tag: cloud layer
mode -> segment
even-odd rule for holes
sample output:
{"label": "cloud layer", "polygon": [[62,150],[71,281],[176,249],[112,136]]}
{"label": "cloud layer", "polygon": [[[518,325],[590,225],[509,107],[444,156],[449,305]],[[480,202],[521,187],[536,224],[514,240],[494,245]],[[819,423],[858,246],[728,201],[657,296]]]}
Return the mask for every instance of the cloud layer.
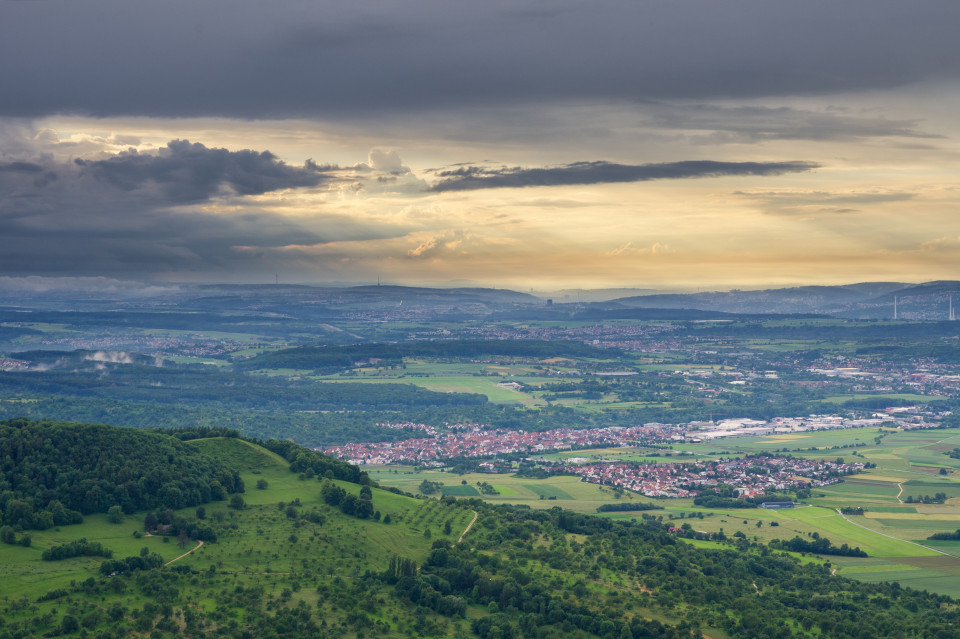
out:
{"label": "cloud layer", "polygon": [[176,139],[154,153],[130,151],[102,159],[57,160],[48,155],[32,159],[0,161],[0,268],[5,274],[146,275],[162,272],[228,272],[235,268],[254,269],[262,249],[297,244],[314,244],[346,237],[375,237],[396,233],[396,229],[362,230],[348,219],[319,212],[308,225],[247,202],[253,196],[294,189],[313,188],[333,179],[337,167],[321,167],[309,161],[300,167],[280,162],[272,153],[247,150],[231,151]]}
{"label": "cloud layer", "polygon": [[738,162],[688,161],[656,164],[628,165],[602,161],[572,163],[564,166],[543,168],[514,168],[492,169],[470,166],[438,172],[441,180],[430,188],[434,191],[457,191],[496,188],[513,188],[539,186],[559,186],[635,182],[666,179],[701,178],[727,176],[767,176],[806,171],[818,168],[819,164],[808,162]]}
{"label": "cloud layer", "polygon": [[132,4],[123,0],[95,0],[83,3],[5,2],[0,5],[0,58],[17,63],[0,65],[1,115],[33,116],[57,113],[83,113],[92,115],[213,116],[256,118],[369,115],[502,104],[588,100],[699,99],[818,94],[897,87],[931,78],[959,79],[960,41],[956,36],[960,4],[947,0],[906,3],[896,0],[809,1],[791,4],[761,0],[665,2],[610,0],[601,5],[577,0],[465,3],[423,0],[402,3],[262,2],[251,0],[174,1]]}
{"label": "cloud layer", "polygon": [[199,143],[191,143],[185,140],[173,140],[156,154],[140,154],[134,151],[97,161],[75,160],[82,174],[89,175],[95,180],[126,192],[141,191],[156,187],[160,195],[170,203],[200,202],[211,198],[226,190],[241,195],[256,195],[288,188],[316,186],[327,178],[322,172],[334,167],[320,167],[309,161],[302,167],[292,167],[278,160],[272,153],[248,150],[232,151],[225,149],[211,149]]}

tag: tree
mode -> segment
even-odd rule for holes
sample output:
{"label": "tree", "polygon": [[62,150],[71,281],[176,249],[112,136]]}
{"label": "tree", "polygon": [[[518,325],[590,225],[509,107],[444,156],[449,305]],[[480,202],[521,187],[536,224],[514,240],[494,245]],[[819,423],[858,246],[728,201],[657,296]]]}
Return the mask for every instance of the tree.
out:
{"label": "tree", "polygon": [[78,620],[75,616],[67,614],[63,618],[61,624],[61,634],[69,634],[77,631],[81,627]]}
{"label": "tree", "polygon": [[229,502],[229,507],[235,509],[240,510],[245,508],[245,502],[241,495],[235,493],[231,498]]}
{"label": "tree", "polygon": [[178,544],[180,548],[185,548],[189,541],[189,536],[188,536],[186,528],[181,528],[178,535]]}
{"label": "tree", "polygon": [[159,522],[155,514],[151,511],[145,515],[144,524],[144,529],[149,532],[149,531],[156,530]]}
{"label": "tree", "polygon": [[107,514],[107,518],[110,523],[117,524],[123,523],[124,519],[124,515],[122,509],[119,505],[114,505],[109,508]]}
{"label": "tree", "polygon": [[263,490],[267,489],[268,485],[268,484],[267,480],[261,478],[257,480],[256,484],[256,488],[259,490]]}

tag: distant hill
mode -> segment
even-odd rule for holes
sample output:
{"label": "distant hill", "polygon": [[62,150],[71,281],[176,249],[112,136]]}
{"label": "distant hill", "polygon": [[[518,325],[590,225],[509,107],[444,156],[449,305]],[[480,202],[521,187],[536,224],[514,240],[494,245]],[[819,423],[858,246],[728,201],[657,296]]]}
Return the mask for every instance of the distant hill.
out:
{"label": "distant hill", "polygon": [[[480,318],[511,320],[622,319],[707,319],[730,315],[815,315],[857,319],[893,319],[896,298],[898,320],[946,320],[951,296],[960,304],[960,281],[936,281],[919,284],[896,282],[865,282],[833,286],[816,286],[689,293],[665,293],[650,289],[624,288],[598,289],[564,289],[537,295],[505,289],[469,287],[446,288],[388,285],[339,286],[321,285],[244,284],[181,285],[127,296],[81,292],[72,298],[69,293],[37,294],[18,292],[17,296],[0,298],[0,343],[35,333],[27,324],[47,323],[82,328],[97,325],[179,330],[210,330],[245,333],[254,325],[258,334],[285,335],[299,323],[320,324],[345,320],[380,318],[385,320],[430,319],[458,320]],[[694,311],[698,313],[628,313],[632,309]],[[344,332],[344,341],[359,339]]]}
{"label": "distant hill", "polygon": [[544,299],[550,299],[556,303],[580,303],[603,302],[630,296],[653,295],[675,292],[658,289],[628,288],[605,288],[603,289],[565,289],[553,291],[538,291],[537,295]]}
{"label": "distant hill", "polygon": [[669,308],[744,314],[815,314],[858,319],[893,319],[895,298],[897,303],[897,318],[908,320],[947,320],[950,296],[960,305],[960,281],[938,281],[919,284],[909,284],[893,282],[870,282],[839,286],[813,286],[745,291],[736,289],[723,292],[707,292],[688,294],[661,294],[633,296],[616,299],[610,303],[629,308]]}

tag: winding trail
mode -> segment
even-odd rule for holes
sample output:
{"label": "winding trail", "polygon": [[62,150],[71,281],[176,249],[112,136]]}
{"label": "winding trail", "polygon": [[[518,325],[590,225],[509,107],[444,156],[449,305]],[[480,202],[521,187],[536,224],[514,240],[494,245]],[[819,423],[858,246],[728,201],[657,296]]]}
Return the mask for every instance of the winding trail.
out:
{"label": "winding trail", "polygon": [[843,514],[840,509],[835,509],[838,514],[847,522],[873,533],[891,539],[914,545],[937,553],[943,555],[956,558],[958,556],[916,542],[907,540],[880,532],[850,519]]}
{"label": "winding trail", "polygon": [[476,521],[478,517],[478,513],[476,511],[472,511],[473,513],[473,517],[471,521],[466,527],[465,529],[458,539],[457,544],[461,543],[463,539],[472,527]]}
{"label": "winding trail", "polygon": [[900,490],[897,496],[898,502],[903,503],[904,503],[901,498],[901,496],[903,493],[903,488],[902,483],[897,484]]}
{"label": "winding trail", "polygon": [[165,567],[183,558],[192,553],[204,545],[204,543],[202,540],[198,540],[198,545],[192,549],[175,558],[164,564]]}

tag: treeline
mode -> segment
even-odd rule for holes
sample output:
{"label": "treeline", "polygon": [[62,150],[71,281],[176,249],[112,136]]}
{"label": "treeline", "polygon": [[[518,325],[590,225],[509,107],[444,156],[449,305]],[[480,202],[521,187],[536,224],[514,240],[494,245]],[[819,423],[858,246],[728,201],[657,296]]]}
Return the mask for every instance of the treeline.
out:
{"label": "treeline", "polygon": [[148,549],[144,546],[139,556],[129,556],[121,560],[115,560],[109,559],[102,562],[99,568],[99,572],[103,575],[113,575],[130,574],[134,572],[148,570],[162,567],[164,562],[162,556],[156,553],[149,553]]}
{"label": "treeline", "polygon": [[79,522],[84,514],[105,513],[113,506],[119,506],[124,513],[161,508],[173,510],[225,499],[228,494],[244,491],[239,474],[171,436],[159,433],[100,425],[14,419],[0,422],[0,506],[5,524],[22,528],[45,529]]}
{"label": "treeline", "polygon": [[947,497],[946,493],[942,492],[938,492],[934,496],[926,495],[919,495],[915,496],[909,495],[904,498],[904,503],[936,504],[942,504],[946,501]]}
{"label": "treeline", "polygon": [[[106,327],[117,327],[123,329],[134,327],[157,329],[185,330],[193,332],[208,331],[243,333],[249,330],[248,323],[252,317],[263,318],[252,314],[225,314],[221,312],[210,312],[176,311],[164,310],[159,312],[141,311],[53,311],[41,309],[31,310],[29,318],[31,323],[45,323],[62,324],[80,330],[102,330]],[[258,323],[257,330],[259,334],[283,334],[286,327],[294,323],[290,318],[273,316],[269,323],[263,322]],[[7,321],[15,323],[24,321],[23,312],[0,310],[0,321]]]}
{"label": "treeline", "polygon": [[776,498],[766,494],[758,497],[741,497],[733,485],[721,484],[713,488],[702,492],[694,498],[694,505],[710,508],[756,508],[765,501],[771,501]]}
{"label": "treeline", "polygon": [[54,546],[43,551],[40,558],[45,561],[56,561],[74,557],[85,556],[98,556],[108,558],[112,558],[113,552],[105,547],[99,542],[89,542],[85,537],[78,540],[64,544]]}
{"label": "treeline", "polygon": [[951,532],[943,532],[935,533],[926,538],[929,540],[960,540],[960,529],[955,530],[957,531]]}
{"label": "treeline", "polygon": [[603,504],[597,508],[597,512],[621,512],[638,511],[661,510],[665,507],[656,504],[645,502],[621,502],[619,503],[613,503]]}
{"label": "treeline", "polygon": [[744,497],[738,498],[721,496],[711,492],[705,492],[698,495],[694,498],[694,505],[710,508],[756,508],[767,499],[763,497]]}
{"label": "treeline", "polygon": [[359,363],[383,367],[402,366],[403,357],[455,359],[505,356],[542,359],[554,357],[594,357],[598,354],[595,348],[573,341],[507,340],[450,340],[446,341],[426,341],[402,344],[370,344],[347,346],[306,346],[265,353],[236,364],[237,370],[289,369],[314,371],[319,374],[327,374],[354,367]]}
{"label": "treeline", "polygon": [[[335,445],[353,441],[391,441],[411,437],[411,432],[375,426],[379,422],[395,421],[398,417],[398,410],[375,409],[349,410],[352,406],[336,407],[338,412],[303,412],[281,408],[266,409],[199,404],[160,404],[85,397],[63,397],[33,394],[32,398],[41,400],[34,402],[0,402],[0,419],[21,417],[113,425],[145,429],[178,430],[182,427],[191,430],[198,426],[216,428],[223,426],[249,436],[260,438],[292,439],[309,446]],[[490,417],[484,403],[466,406],[423,406],[404,409],[403,415],[419,421],[439,419],[438,423],[459,417],[476,422]],[[374,385],[366,385],[368,389],[375,390]]]}
{"label": "treeline", "polygon": [[314,381],[238,373],[205,367],[161,367],[130,364],[98,364],[107,368],[103,371],[65,369],[61,370],[11,372],[0,377],[0,388],[7,397],[34,397],[38,394],[85,398],[97,398],[149,404],[183,405],[198,405],[228,409],[284,410],[289,411],[325,409],[340,410],[406,410],[414,407],[485,404],[487,397],[481,394],[436,392],[414,385],[401,383],[367,384],[356,382],[321,384]]}
{"label": "treeline", "polygon": [[857,547],[850,548],[846,542],[839,547],[834,546],[830,540],[815,532],[812,541],[797,536],[788,541],[774,539],[769,542],[769,547],[794,552],[805,552],[824,555],[831,555],[855,557],[868,557],[867,553]]}
{"label": "treeline", "polygon": [[307,479],[315,477],[334,479],[365,485],[370,483],[369,476],[356,466],[310,449],[289,441],[272,440],[254,442],[267,449],[278,454],[290,463],[290,470],[295,473],[300,473]]}

